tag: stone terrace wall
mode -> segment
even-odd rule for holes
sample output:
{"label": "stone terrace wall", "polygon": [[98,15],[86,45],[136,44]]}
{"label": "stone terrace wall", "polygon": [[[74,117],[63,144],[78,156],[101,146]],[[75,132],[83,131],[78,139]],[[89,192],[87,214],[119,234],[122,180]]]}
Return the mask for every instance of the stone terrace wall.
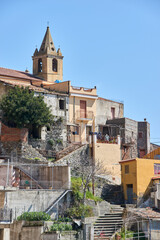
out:
{"label": "stone terrace wall", "polygon": [[80,162],[82,158],[88,156],[89,154],[89,147],[86,143],[86,145],[84,145],[78,149],[70,153],[66,156],[55,162],[57,163],[54,163],[62,166],[65,166],[69,164],[71,166],[72,170],[73,170],[75,166],[76,166],[78,162]]}

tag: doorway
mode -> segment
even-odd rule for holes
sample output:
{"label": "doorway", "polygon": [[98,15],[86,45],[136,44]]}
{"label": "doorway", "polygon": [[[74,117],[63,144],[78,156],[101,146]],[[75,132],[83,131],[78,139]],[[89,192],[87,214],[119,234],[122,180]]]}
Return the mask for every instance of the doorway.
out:
{"label": "doorway", "polygon": [[82,118],[86,118],[86,101],[80,100],[80,117]]}
{"label": "doorway", "polygon": [[129,204],[133,204],[133,184],[127,184],[127,203]]}

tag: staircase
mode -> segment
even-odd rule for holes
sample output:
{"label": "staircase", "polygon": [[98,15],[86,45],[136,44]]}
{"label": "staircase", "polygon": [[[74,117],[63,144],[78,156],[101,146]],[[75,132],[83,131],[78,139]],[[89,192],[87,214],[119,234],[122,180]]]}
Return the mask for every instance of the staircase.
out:
{"label": "staircase", "polygon": [[60,150],[57,154],[56,152],[56,160],[58,160],[64,157],[70,153],[76,150],[82,146],[82,144],[80,143],[73,143],[71,144],[66,148],[61,151]]}
{"label": "staircase", "polygon": [[94,240],[110,240],[112,236],[118,229],[122,227],[123,223],[122,216],[123,212],[123,208],[117,205],[116,207],[116,205],[112,207],[111,212],[99,217],[96,221],[94,225]]}
{"label": "staircase", "polygon": [[[21,171],[21,173],[22,171],[24,175],[25,174],[29,179],[33,181],[32,188],[33,189],[38,189],[36,188],[42,189],[43,189],[43,188],[34,177],[29,174],[31,173],[29,173],[25,170],[19,166],[16,166],[15,169],[17,169]],[[20,182],[20,188],[22,188],[23,190],[24,187],[22,182]]]}

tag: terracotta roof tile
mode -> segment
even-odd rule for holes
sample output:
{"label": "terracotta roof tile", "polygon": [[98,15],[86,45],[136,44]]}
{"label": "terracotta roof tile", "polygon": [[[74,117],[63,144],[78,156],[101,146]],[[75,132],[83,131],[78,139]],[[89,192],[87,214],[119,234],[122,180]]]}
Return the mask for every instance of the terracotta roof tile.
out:
{"label": "terracotta roof tile", "polygon": [[37,77],[36,77],[33,75],[29,73],[21,71],[14,70],[0,67],[0,76],[4,76],[9,77],[18,78],[28,80],[41,81],[45,81],[41,79]]}

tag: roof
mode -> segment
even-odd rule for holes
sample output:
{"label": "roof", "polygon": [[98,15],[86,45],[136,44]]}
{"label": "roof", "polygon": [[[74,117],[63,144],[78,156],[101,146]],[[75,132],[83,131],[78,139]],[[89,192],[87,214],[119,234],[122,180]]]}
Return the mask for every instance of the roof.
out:
{"label": "roof", "polygon": [[42,79],[37,77],[32,74],[26,72],[10,69],[0,67],[0,78],[1,76],[8,77],[17,78],[26,80],[31,81],[31,80],[38,81],[45,81]]}
{"label": "roof", "polygon": [[40,48],[38,52],[38,49],[36,48],[34,53],[33,56],[34,57],[35,57],[48,54],[55,56],[59,56],[59,57],[63,58],[62,55],[61,50],[60,52],[60,48],[59,47],[56,53],[56,49],[54,45],[54,44],[50,31],[49,26],[48,26],[44,37]]}
{"label": "roof", "polygon": [[135,158],[133,159],[131,159],[119,161],[120,164],[123,163],[134,161],[138,160]]}
{"label": "roof", "polygon": [[115,101],[107,99],[100,97],[98,97],[98,100],[109,101],[109,102],[113,102],[121,104],[125,104],[121,101]]}
{"label": "roof", "polygon": [[30,85],[32,84],[28,81],[15,80],[9,79],[1,79],[0,77],[0,82],[1,82],[7,85],[12,87],[16,86],[23,87],[30,87],[28,88],[36,92],[41,92],[43,93],[57,95],[66,96],[66,94],[62,93],[54,92],[56,91],[52,90],[50,91],[40,86]]}
{"label": "roof", "polygon": [[160,179],[160,176],[155,176],[157,177],[152,177],[152,180],[155,180]]}
{"label": "roof", "polygon": [[129,212],[130,212],[136,215],[140,216],[145,219],[153,219],[160,220],[160,212],[154,210],[148,207],[146,208],[131,208],[133,209],[129,208],[128,211]]}
{"label": "roof", "polygon": [[47,47],[49,51],[49,52],[56,55],[56,51],[53,41],[50,31],[49,26],[48,26],[43,40],[41,46],[39,50],[39,53],[43,53],[47,51]]}

